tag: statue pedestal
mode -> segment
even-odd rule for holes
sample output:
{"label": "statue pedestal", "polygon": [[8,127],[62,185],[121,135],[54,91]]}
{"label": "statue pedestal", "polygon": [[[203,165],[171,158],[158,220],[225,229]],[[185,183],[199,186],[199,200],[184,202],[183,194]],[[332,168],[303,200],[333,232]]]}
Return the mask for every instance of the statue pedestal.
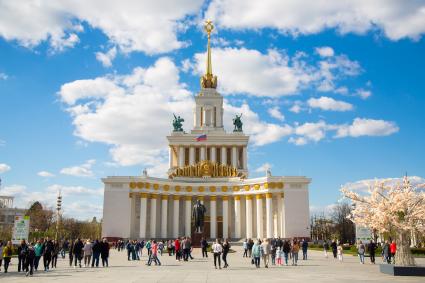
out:
{"label": "statue pedestal", "polygon": [[195,248],[200,248],[201,246],[201,241],[204,236],[205,240],[207,238],[206,236],[205,229],[201,232],[193,232],[192,235],[192,246]]}

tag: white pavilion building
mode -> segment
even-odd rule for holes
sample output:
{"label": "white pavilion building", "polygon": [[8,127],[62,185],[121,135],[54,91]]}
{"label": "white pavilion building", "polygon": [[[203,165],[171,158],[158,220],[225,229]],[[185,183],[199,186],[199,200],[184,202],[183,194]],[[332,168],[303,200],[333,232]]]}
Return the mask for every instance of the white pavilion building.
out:
{"label": "white pavilion building", "polygon": [[[205,205],[207,210],[203,235],[209,238],[229,238],[237,240],[242,238],[309,237],[309,202],[308,185],[312,180],[303,176],[272,176],[269,170],[265,177],[248,179],[247,152],[249,137],[239,128],[232,132],[225,132],[223,125],[223,97],[216,91],[217,79],[212,73],[210,42],[210,33],[214,27],[207,21],[205,28],[208,34],[207,63],[206,73],[201,79],[201,90],[195,98],[193,129],[188,133],[176,128],[167,138],[169,143],[169,163],[168,178],[149,177],[146,173],[141,176],[114,176],[101,179],[105,185],[104,192],[103,221],[102,236],[110,239],[123,238],[143,239],[152,238],[175,238],[181,236],[193,236],[192,209],[194,203],[198,198]],[[196,141],[202,135],[206,135],[206,140]]]}

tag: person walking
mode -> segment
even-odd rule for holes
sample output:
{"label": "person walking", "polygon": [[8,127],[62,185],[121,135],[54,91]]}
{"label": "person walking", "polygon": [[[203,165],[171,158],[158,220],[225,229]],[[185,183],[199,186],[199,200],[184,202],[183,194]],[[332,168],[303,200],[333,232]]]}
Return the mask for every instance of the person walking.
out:
{"label": "person walking", "polygon": [[254,265],[255,263],[256,268],[260,268],[260,259],[262,255],[262,252],[261,243],[259,239],[252,247],[252,250],[251,255]]}
{"label": "person walking", "polygon": [[155,263],[155,265],[161,265],[161,263],[158,257],[158,252],[159,248],[158,243],[154,240],[152,243],[151,252],[151,256],[149,257],[148,264],[146,265],[150,266],[153,260]]}
{"label": "person walking", "polygon": [[395,265],[395,257],[396,251],[397,249],[395,240],[393,240],[390,245],[390,251],[393,265],[394,263]]}
{"label": "person walking", "polygon": [[97,238],[93,243],[92,250],[93,254],[91,255],[93,256],[92,259],[91,267],[92,267],[96,266],[98,269],[99,265],[99,260],[101,252],[101,245]]}
{"label": "person walking", "polygon": [[264,239],[262,245],[261,243],[262,252],[262,256],[265,267],[266,268],[268,268],[270,255],[271,253],[271,246],[268,239]]}
{"label": "person walking", "polygon": [[249,239],[248,242],[248,254],[250,258],[252,254],[252,250],[254,245],[254,241],[251,239]]}
{"label": "person walking", "polygon": [[324,249],[324,254],[325,258],[328,258],[329,245],[327,241],[325,240],[323,247]]}
{"label": "person walking", "polygon": [[103,240],[101,244],[101,252],[102,266],[104,267],[108,267],[109,265],[108,261],[109,257],[109,250],[110,248],[106,238],[103,238]]}
{"label": "person walking", "polygon": [[38,240],[34,247],[35,255],[34,264],[34,268],[36,272],[38,269],[40,259],[42,255],[43,248],[42,244],[40,240]]}
{"label": "person walking", "polygon": [[302,248],[303,256],[303,260],[307,260],[307,255],[308,243],[304,238],[302,241]]}
{"label": "person walking", "polygon": [[343,260],[343,247],[341,243],[339,246],[338,244],[337,251],[337,256],[339,261],[342,262]]}
{"label": "person walking", "polygon": [[203,237],[202,237],[201,241],[200,245],[201,243],[202,257],[205,258],[203,257],[208,258],[207,247],[208,249],[208,244],[207,240]]}
{"label": "person walking", "polygon": [[43,257],[44,271],[48,272],[51,261],[52,255],[54,248],[53,242],[47,237],[43,244]]}
{"label": "person walking", "polygon": [[365,245],[361,242],[363,241],[359,241],[359,243],[357,247],[358,255],[360,259],[360,264],[364,264],[364,259],[365,249]]}
{"label": "person walking", "polygon": [[83,249],[84,255],[84,267],[89,267],[91,262],[92,252],[92,244],[88,238],[84,245]]}
{"label": "person walking", "polygon": [[300,248],[299,244],[295,238],[293,241],[293,242],[291,250],[292,258],[292,265],[298,266],[297,265],[298,257],[298,253]]}
{"label": "person walking", "polygon": [[18,253],[18,272],[24,271],[25,256],[27,251],[28,247],[25,241],[26,240],[21,240],[20,246],[19,244],[17,251]]}
{"label": "person walking", "polygon": [[12,254],[13,248],[12,242],[10,241],[8,241],[6,246],[3,248],[3,252],[2,254],[4,262],[4,273],[8,273],[8,268],[11,261]]}
{"label": "person walking", "polygon": [[84,245],[80,238],[79,238],[75,241],[73,250],[74,262],[74,268],[78,267],[77,266],[77,260],[80,268],[82,267],[81,262],[83,257],[83,253]]}
{"label": "person walking", "polygon": [[220,239],[216,239],[216,242],[212,245],[212,249],[214,257],[214,265],[216,270],[217,268],[217,260],[218,262],[219,269],[221,269],[221,253],[223,252],[223,248],[219,240]]}
{"label": "person walking", "polygon": [[285,265],[288,266],[288,260],[289,254],[291,250],[291,248],[290,244],[288,240],[286,240],[283,243],[283,247],[282,249],[284,256],[285,261]]}
{"label": "person walking", "polygon": [[33,274],[34,268],[35,254],[34,245],[32,242],[29,246],[28,244],[27,250],[25,254],[25,260],[24,269],[26,272],[26,276],[32,276]]}
{"label": "person walking", "polygon": [[337,244],[335,239],[334,239],[331,244],[331,247],[334,259],[338,258],[337,257]]}
{"label": "person walking", "polygon": [[276,265],[276,261],[277,245],[277,240],[273,240],[271,244],[271,259],[272,265]]}
{"label": "person walking", "polygon": [[0,240],[0,271],[1,273],[1,269],[3,260],[3,248],[4,250],[3,242],[4,241]]}
{"label": "person walking", "polygon": [[69,264],[70,268],[72,266],[73,260],[73,254],[74,246],[74,242],[71,238],[68,248]]}
{"label": "person walking", "polygon": [[224,268],[227,268],[229,266],[227,260],[227,256],[229,252],[230,248],[230,243],[229,245],[228,239],[226,239],[223,244],[223,253],[222,257],[224,265]]}
{"label": "person walking", "polygon": [[51,262],[51,268],[56,268],[57,264],[58,254],[59,256],[60,250],[60,246],[57,240],[54,240],[53,243],[52,257]]}
{"label": "person walking", "polygon": [[281,248],[282,247],[277,247],[276,255],[277,261],[277,265],[282,266],[283,264],[282,265],[283,252]]}
{"label": "person walking", "polygon": [[387,262],[389,265],[391,262],[390,246],[388,241],[389,240],[385,241],[385,243],[382,248],[383,262]]}
{"label": "person walking", "polygon": [[375,255],[377,247],[376,243],[373,241],[375,240],[371,240],[368,246],[368,248],[370,256],[370,260],[371,264],[375,264]]}
{"label": "person walking", "polygon": [[176,261],[181,261],[181,247],[179,238],[176,238],[174,242],[174,246],[176,258]]}
{"label": "person walking", "polygon": [[243,248],[244,250],[243,257],[248,257],[248,241],[246,238],[243,243]]}

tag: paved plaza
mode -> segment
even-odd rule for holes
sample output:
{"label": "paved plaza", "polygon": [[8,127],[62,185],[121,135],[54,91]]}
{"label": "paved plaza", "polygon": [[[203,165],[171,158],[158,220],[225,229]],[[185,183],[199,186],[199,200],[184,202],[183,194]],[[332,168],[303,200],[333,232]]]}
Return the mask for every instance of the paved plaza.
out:
{"label": "paved plaza", "polygon": [[[207,259],[202,259],[199,248],[193,251],[194,260],[187,262],[176,262],[174,258],[165,254],[160,258],[163,266],[146,266],[146,255],[139,261],[127,261],[126,252],[111,251],[110,268],[86,268],[76,269],[68,267],[68,259],[59,260],[57,269],[46,273],[42,271],[37,272],[32,278],[26,278],[23,273],[17,274],[17,263],[15,258],[10,268],[11,273],[7,274],[1,273],[0,282],[71,282],[75,283],[92,282],[210,282],[257,282],[261,283],[272,282],[359,282],[423,282],[423,278],[415,277],[396,277],[380,274],[378,265],[360,265],[357,257],[349,255],[345,256],[343,264],[331,258],[325,259],[322,253],[317,251],[309,251],[309,261],[300,260],[298,266],[285,266],[281,267],[273,266],[266,268],[257,269],[251,265],[250,260],[242,257],[241,247],[233,247],[237,252],[228,255],[229,268],[220,270],[214,269],[212,256]],[[425,265],[425,258],[416,260],[421,264]]]}

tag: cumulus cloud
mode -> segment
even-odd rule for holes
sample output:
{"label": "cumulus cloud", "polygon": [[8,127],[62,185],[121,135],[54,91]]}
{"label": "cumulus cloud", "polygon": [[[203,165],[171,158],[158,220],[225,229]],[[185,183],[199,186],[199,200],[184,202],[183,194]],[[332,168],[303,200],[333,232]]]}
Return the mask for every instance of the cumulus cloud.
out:
{"label": "cumulus cloud", "polygon": [[402,0],[389,1],[385,0],[367,1],[349,0],[345,1],[333,0],[319,0],[315,1],[303,0],[289,0],[285,1],[273,0],[256,1],[252,0],[243,1],[233,0],[212,0],[209,5],[205,17],[213,19],[221,26],[232,29],[249,29],[274,28],[285,34],[289,33],[295,36],[302,34],[315,34],[327,29],[335,29],[342,34],[351,33],[362,34],[379,29],[384,35],[392,40],[398,40],[407,37],[417,41],[425,31],[425,3],[421,1],[406,2]]}
{"label": "cumulus cloud", "polygon": [[61,174],[73,176],[78,177],[93,177],[94,175],[92,168],[96,161],[92,159],[88,160],[83,164],[77,166],[67,167],[60,170]]}
{"label": "cumulus cloud", "polygon": [[7,171],[11,170],[11,167],[8,165],[4,163],[0,163],[0,174],[3,173],[7,172]]}
{"label": "cumulus cloud", "polygon": [[318,108],[322,110],[333,111],[338,111],[342,112],[345,111],[349,111],[353,109],[353,105],[349,103],[342,101],[338,101],[332,98],[323,96],[319,98],[310,98],[307,102],[308,105],[312,108]]}
{"label": "cumulus cloud", "polygon": [[369,119],[361,118],[356,118],[351,125],[342,125],[338,127],[337,132],[335,137],[340,138],[350,136],[350,137],[371,136],[387,136],[395,133],[399,131],[399,127],[395,123],[390,121]]}
{"label": "cumulus cloud", "polygon": [[6,73],[0,72],[0,80],[7,80],[8,79],[8,75]]}
{"label": "cumulus cloud", "polygon": [[276,107],[268,108],[268,112],[271,117],[275,118],[280,121],[284,121],[285,119],[284,115],[281,112],[279,108],[280,107],[274,106]]}
{"label": "cumulus cloud", "polygon": [[263,164],[254,170],[255,172],[259,173],[263,173],[272,168],[272,165],[269,163],[265,163]]}
{"label": "cumulus cloud", "polygon": [[28,47],[34,47],[45,41],[49,42],[53,49],[61,50],[67,47],[71,47],[79,41],[77,32],[82,32],[82,22],[102,31],[113,45],[119,46],[124,52],[141,51],[151,54],[167,52],[181,47],[185,44],[177,39],[177,34],[181,27],[183,21],[189,16],[196,14],[204,1],[198,0],[193,1],[183,0],[169,2],[165,0],[153,1],[144,0],[140,1],[124,0],[119,2],[111,0],[94,0],[90,1],[76,0],[49,1],[44,0],[29,0],[25,1],[0,1],[0,36],[8,40],[16,40],[22,45]]}
{"label": "cumulus cloud", "polygon": [[47,178],[56,176],[54,174],[47,171],[41,171],[37,173],[38,176]]}
{"label": "cumulus cloud", "polygon": [[97,52],[95,53],[97,61],[101,62],[104,67],[110,67],[112,66],[112,62],[115,58],[117,53],[117,49],[115,46],[111,48],[111,49],[104,53],[100,52]]}
{"label": "cumulus cloud", "polygon": [[322,57],[330,57],[334,56],[334,52],[333,48],[328,46],[323,46],[325,47],[318,47],[315,49],[318,54]]}

